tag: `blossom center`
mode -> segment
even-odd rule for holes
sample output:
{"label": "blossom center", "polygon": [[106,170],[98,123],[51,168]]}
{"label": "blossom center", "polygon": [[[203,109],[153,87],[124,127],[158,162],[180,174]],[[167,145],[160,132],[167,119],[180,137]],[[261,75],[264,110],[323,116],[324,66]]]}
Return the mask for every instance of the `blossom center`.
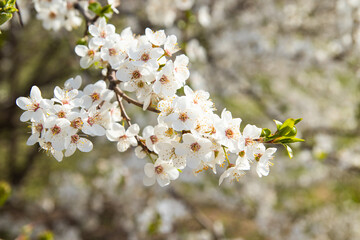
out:
{"label": "blossom center", "polygon": [[145,53],[143,54],[142,54],[140,59],[145,62],[147,62],[150,58],[149,54]]}
{"label": "blossom center", "polygon": [[90,97],[91,97],[93,102],[94,102],[100,99],[100,95],[99,94],[95,92],[96,93],[91,94]]}
{"label": "blossom center", "polygon": [[152,135],[151,137],[150,135],[150,139],[153,145],[154,144],[157,142],[158,142],[158,137],[156,135]]}
{"label": "blossom center", "polygon": [[137,70],[135,70],[132,74],[132,79],[139,79],[141,77],[141,73]]}
{"label": "blossom center", "polygon": [[259,162],[261,157],[264,155],[260,153],[257,154],[254,154],[255,158],[256,161]]}
{"label": "blossom center", "polygon": [[80,138],[78,134],[74,134],[76,135],[72,135],[71,138],[71,142],[73,143],[77,143],[78,142]]}
{"label": "blossom center", "polygon": [[225,132],[226,137],[229,138],[229,139],[234,137],[234,131],[233,133],[232,129],[227,129]]}
{"label": "blossom center", "polygon": [[66,113],[63,111],[59,111],[57,114],[58,117],[61,118],[65,118],[66,117]]}
{"label": "blossom center", "polygon": [[103,29],[100,33],[100,37],[102,38],[106,38],[106,33]]}
{"label": "blossom center", "polygon": [[[83,126],[83,122],[79,116],[78,118],[77,118],[72,121],[71,122],[71,127],[78,129],[79,129]],[[89,123],[89,120],[88,121]]]}
{"label": "blossom center", "polygon": [[143,83],[145,82],[139,81],[137,84],[137,85],[139,88],[143,88],[145,84]]}
{"label": "blossom center", "polygon": [[60,133],[61,132],[61,128],[59,126],[55,125],[53,126],[55,127],[51,128],[51,133],[52,131],[53,135],[56,135]]}
{"label": "blossom center", "polygon": [[49,14],[49,18],[51,19],[55,19],[57,15],[55,12],[51,11]]}
{"label": "blossom center", "polygon": [[33,103],[32,108],[35,113],[40,107],[39,103]]}
{"label": "blossom center", "polygon": [[196,143],[192,143],[190,146],[190,149],[194,152],[195,152],[199,151],[201,147],[199,143],[195,142]]}
{"label": "blossom center", "polygon": [[163,75],[162,76],[159,81],[160,81],[161,84],[165,84],[169,82],[169,78],[168,80],[167,76]]}
{"label": "blossom center", "polygon": [[41,133],[43,129],[43,125],[41,124],[37,124],[35,127],[36,132],[37,132]]}
{"label": "blossom center", "polygon": [[91,117],[89,117],[87,121],[90,126],[93,126],[91,125],[95,124],[95,118]]}
{"label": "blossom center", "polygon": [[183,122],[187,121],[189,118],[187,114],[185,113],[180,113],[179,116],[179,120]]}
{"label": "blossom center", "polygon": [[155,169],[156,174],[161,174],[164,170],[164,168],[160,165],[158,166],[156,166]]}
{"label": "blossom center", "polygon": [[117,53],[116,49],[112,48],[111,48],[107,51],[109,51],[109,55],[112,56],[118,55],[117,54]]}
{"label": "blossom center", "polygon": [[93,58],[95,54],[94,50],[90,49],[89,49],[87,53],[87,55],[91,58]]}

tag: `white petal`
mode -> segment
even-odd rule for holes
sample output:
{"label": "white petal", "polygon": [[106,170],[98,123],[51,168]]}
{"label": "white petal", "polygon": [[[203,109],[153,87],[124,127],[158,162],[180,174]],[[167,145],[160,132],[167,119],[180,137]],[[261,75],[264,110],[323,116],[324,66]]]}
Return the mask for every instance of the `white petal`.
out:
{"label": "white petal", "polygon": [[26,144],[30,146],[30,145],[34,145],[37,141],[38,143],[39,138],[39,134],[32,134],[28,139],[26,143]]}
{"label": "white petal", "polygon": [[170,184],[170,179],[168,178],[157,177],[156,179],[158,183],[161,187],[163,187]]}
{"label": "white petal", "polygon": [[42,98],[40,90],[37,86],[33,86],[30,93],[30,96],[32,99],[40,101]]}
{"label": "white petal", "polygon": [[143,180],[143,184],[146,186],[150,186],[154,184],[155,182],[155,176],[150,178],[151,177],[144,176]]}
{"label": "white petal", "polygon": [[93,145],[91,141],[85,138],[80,138],[77,144],[77,148],[82,152],[89,152],[93,149]]}
{"label": "white petal", "polygon": [[33,114],[33,112],[27,111],[23,113],[20,117],[20,121],[25,122],[30,120]]}
{"label": "white petal", "polygon": [[127,141],[119,141],[117,144],[117,148],[119,152],[125,152],[130,146],[129,142]]}
{"label": "white petal", "polygon": [[78,56],[83,57],[86,55],[87,55],[88,49],[89,51],[88,47],[87,47],[83,45],[77,45],[75,48],[75,52]]}
{"label": "white petal", "polygon": [[145,164],[144,169],[144,171],[146,175],[147,176],[151,178],[152,177],[155,175],[155,171],[154,164],[150,163],[146,163],[148,164]]}
{"label": "white petal", "polygon": [[27,106],[32,105],[32,103],[30,99],[25,97],[21,97],[17,98],[16,102],[17,106],[18,106],[23,110],[28,110]]}
{"label": "white petal", "polygon": [[74,154],[76,150],[76,145],[74,144],[70,144],[66,150],[65,153],[65,157],[68,157]]}
{"label": "white petal", "polygon": [[140,130],[139,126],[136,124],[131,125],[127,130],[126,133],[127,136],[134,136],[138,134]]}

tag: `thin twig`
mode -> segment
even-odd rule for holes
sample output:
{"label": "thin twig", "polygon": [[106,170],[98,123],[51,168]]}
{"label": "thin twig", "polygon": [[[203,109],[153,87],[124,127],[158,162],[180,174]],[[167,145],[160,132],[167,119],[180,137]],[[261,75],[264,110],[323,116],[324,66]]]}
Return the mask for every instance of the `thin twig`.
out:
{"label": "thin twig", "polygon": [[24,27],[24,25],[21,14],[20,9],[17,2],[15,2],[15,5],[18,11],[19,22],[20,22],[21,27]]}

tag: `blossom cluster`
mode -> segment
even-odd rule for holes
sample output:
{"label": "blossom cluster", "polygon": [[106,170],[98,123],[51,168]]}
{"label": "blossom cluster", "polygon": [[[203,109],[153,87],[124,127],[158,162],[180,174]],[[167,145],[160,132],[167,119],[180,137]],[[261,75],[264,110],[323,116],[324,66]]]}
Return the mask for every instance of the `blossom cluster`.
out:
{"label": "blossom cluster", "polygon": [[[237,179],[250,170],[251,163],[256,163],[256,171],[259,177],[268,175],[275,148],[266,148],[261,137],[262,129],[248,124],[241,133],[240,129],[241,119],[232,117],[232,113],[224,109],[219,117],[215,112],[215,108],[208,92],[201,90],[195,91],[185,84],[190,75],[188,68],[189,58],[183,54],[174,56],[180,49],[177,45],[177,40],[175,35],[166,36],[164,30],[156,31],[146,28],[145,35],[135,36],[129,27],[117,34],[113,25],[107,24],[105,18],[101,18],[94,24],[89,26],[90,37],[88,45],[77,45],[74,50],[80,57],[80,67],[87,68],[93,65],[106,70],[105,80],[109,80],[117,88],[125,92],[134,92],[138,101],[144,110],[154,106],[159,113],[156,126],[146,126],[142,132],[142,136],[139,135],[140,129],[137,124],[132,124],[125,116],[124,109],[121,103],[123,96],[117,96],[118,102],[111,103],[112,97],[119,92],[109,90],[104,80],[88,85],[82,91],[78,90],[81,83],[80,77],[66,81],[64,88],[56,87],[54,91],[54,98],[50,100],[42,99],[39,89],[34,86],[30,94],[30,98],[21,97],[17,99],[17,105],[25,111],[21,117],[21,121],[30,121],[32,125],[32,134],[27,144],[39,143],[42,148],[51,152],[60,161],[65,150],[65,157],[73,154],[76,149],[86,152],[92,150],[92,143],[84,137],[79,137],[81,133],[92,136],[106,135],[109,141],[117,142],[117,149],[122,153],[132,146],[138,146],[134,151],[139,158],[149,157],[151,162],[144,165],[144,185],[152,185],[157,181],[160,186],[165,186],[179,177],[179,173],[187,166],[196,173],[209,169],[216,173],[216,165],[224,167],[227,161],[227,170],[220,176],[219,185],[226,178]],[[182,87],[185,94],[181,97],[177,93]],[[128,129],[124,127],[127,119]]]}
{"label": "blossom cluster", "polygon": [[[37,13],[37,18],[42,21],[44,29],[58,31],[63,28],[69,31],[78,27],[82,24],[83,18],[80,12],[74,7],[77,5],[84,10],[84,14],[90,17],[95,17],[94,13],[88,10],[90,1],[86,0],[33,0],[34,6]],[[118,4],[115,0],[107,0],[108,4],[111,5],[112,10],[116,13],[119,11],[115,8]],[[112,14],[108,14],[109,16]]]}
{"label": "blossom cluster", "polygon": [[64,88],[55,87],[54,92],[54,98],[50,99],[43,99],[41,93],[37,86],[33,86],[30,93],[30,97],[20,97],[16,100],[16,104],[25,111],[20,118],[21,121],[31,123],[31,135],[27,141],[27,145],[33,145],[38,142],[41,148],[50,153],[59,161],[63,160],[63,156],[70,156],[78,149],[83,152],[88,152],[92,150],[93,146],[92,142],[84,136],[103,136],[110,127],[115,121],[119,121],[120,116],[117,114],[117,102],[111,103],[114,93],[106,88],[106,84],[102,79],[93,84],[87,85],[82,91],[78,90],[82,82],[81,76],[76,77],[69,79],[65,82]]}

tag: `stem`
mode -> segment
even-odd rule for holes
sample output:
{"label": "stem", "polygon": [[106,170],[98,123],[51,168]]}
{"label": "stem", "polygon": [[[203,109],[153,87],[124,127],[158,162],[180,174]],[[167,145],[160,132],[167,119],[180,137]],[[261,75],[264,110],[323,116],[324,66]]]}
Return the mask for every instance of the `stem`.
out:
{"label": "stem", "polygon": [[24,27],[24,25],[21,14],[20,9],[16,1],[15,4],[15,5],[18,11],[19,22],[20,22],[21,27]]}
{"label": "stem", "polygon": [[223,147],[223,151],[224,151],[227,162],[230,167],[231,164],[228,157],[227,151],[225,150],[225,146],[221,146]]}

